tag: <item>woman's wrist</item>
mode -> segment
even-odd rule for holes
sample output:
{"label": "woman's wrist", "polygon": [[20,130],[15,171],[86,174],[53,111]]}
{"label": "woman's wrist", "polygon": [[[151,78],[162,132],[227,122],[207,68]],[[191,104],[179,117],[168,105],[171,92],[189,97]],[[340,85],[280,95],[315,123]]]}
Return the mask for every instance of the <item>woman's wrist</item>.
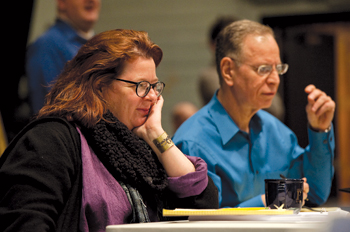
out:
{"label": "woman's wrist", "polygon": [[162,153],[164,152],[173,146],[174,146],[174,144],[170,137],[168,136],[166,132],[163,132],[160,136],[153,140],[154,145],[156,146],[160,153]]}
{"label": "woman's wrist", "polygon": [[157,128],[147,129],[146,132],[147,139],[151,142],[153,142],[153,140],[157,138],[165,132],[163,129],[164,128],[159,127],[161,128]]}

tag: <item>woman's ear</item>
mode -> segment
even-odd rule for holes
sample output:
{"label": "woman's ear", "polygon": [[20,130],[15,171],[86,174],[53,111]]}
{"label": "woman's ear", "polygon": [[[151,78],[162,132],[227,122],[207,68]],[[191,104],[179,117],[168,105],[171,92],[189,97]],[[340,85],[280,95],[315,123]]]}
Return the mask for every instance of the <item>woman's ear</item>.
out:
{"label": "woman's ear", "polygon": [[221,60],[220,65],[221,75],[224,83],[225,82],[227,86],[233,86],[234,82],[233,80],[234,70],[235,63],[234,62],[231,58],[227,57],[225,57]]}

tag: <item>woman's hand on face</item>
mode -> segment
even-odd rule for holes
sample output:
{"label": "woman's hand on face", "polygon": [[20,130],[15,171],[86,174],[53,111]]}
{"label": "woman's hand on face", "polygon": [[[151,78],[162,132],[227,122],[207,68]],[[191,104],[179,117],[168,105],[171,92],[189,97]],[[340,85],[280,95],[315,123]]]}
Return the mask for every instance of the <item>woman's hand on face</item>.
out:
{"label": "woman's hand on face", "polygon": [[143,139],[147,142],[151,142],[155,139],[159,137],[164,131],[161,124],[161,111],[163,106],[164,100],[162,96],[159,96],[158,99],[151,108],[147,119],[144,124],[140,126],[133,129],[132,131],[138,136]]}
{"label": "woman's hand on face", "polygon": [[139,127],[132,129],[133,133],[145,140],[150,146],[156,154],[160,162],[163,166],[166,172],[169,177],[179,177],[195,171],[195,168],[191,161],[175,146],[171,146],[170,148],[165,151],[162,151],[152,142],[164,133],[161,123],[161,111],[163,106],[164,100],[162,96],[159,96],[157,101],[152,107],[145,123]]}

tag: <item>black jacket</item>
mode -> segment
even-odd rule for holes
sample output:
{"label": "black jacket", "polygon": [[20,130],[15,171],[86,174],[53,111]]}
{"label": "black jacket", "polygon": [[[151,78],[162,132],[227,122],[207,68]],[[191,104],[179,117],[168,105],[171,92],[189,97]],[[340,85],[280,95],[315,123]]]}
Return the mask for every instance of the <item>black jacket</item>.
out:
{"label": "black jacket", "polygon": [[[10,144],[0,159],[0,231],[79,231],[79,225],[82,189],[82,169],[80,136],[73,124],[61,118],[44,118],[32,122],[22,130]],[[179,207],[204,208],[218,208],[217,190],[210,177],[208,185],[201,195],[180,200]]]}

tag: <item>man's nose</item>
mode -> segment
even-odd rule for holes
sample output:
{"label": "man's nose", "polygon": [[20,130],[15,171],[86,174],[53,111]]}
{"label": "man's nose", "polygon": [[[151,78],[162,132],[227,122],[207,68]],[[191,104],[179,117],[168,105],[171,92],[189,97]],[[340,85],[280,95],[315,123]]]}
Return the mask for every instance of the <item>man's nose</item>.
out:
{"label": "man's nose", "polygon": [[270,84],[279,84],[280,82],[280,77],[277,70],[276,69],[275,67],[268,76],[266,81]]}

